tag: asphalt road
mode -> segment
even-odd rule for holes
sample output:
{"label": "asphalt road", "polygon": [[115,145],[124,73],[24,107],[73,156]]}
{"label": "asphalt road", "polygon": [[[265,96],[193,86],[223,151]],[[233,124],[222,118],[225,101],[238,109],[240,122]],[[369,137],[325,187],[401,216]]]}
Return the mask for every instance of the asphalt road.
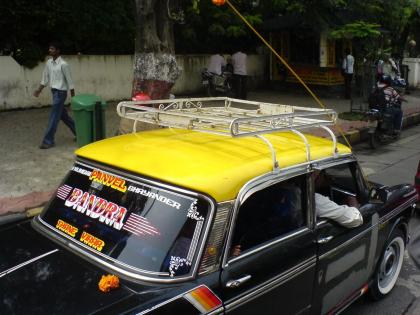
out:
{"label": "asphalt road", "polygon": [[[392,185],[400,183],[413,183],[414,178],[420,158],[420,125],[403,131],[402,136],[398,141],[384,145],[376,150],[369,149],[366,143],[361,144],[353,148],[366,174],[370,180],[382,183],[388,185]],[[343,314],[372,315],[376,314],[387,315],[395,315],[404,314],[411,315],[420,314],[420,272],[413,263],[411,259],[406,252],[404,264],[401,271],[399,279],[394,289],[389,296],[380,301],[373,302],[367,297],[362,297],[347,309]],[[420,224],[420,220],[416,217],[411,223],[410,229]]]}

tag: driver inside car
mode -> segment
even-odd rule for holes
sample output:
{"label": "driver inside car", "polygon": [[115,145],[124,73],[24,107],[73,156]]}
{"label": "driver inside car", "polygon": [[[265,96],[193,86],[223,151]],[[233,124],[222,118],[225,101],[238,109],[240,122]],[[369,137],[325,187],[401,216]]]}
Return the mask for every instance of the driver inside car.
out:
{"label": "driver inside car", "polygon": [[[258,224],[258,219],[254,216],[253,220],[245,220],[253,222],[251,227],[244,227],[245,223],[239,220],[235,235],[238,231],[241,236],[240,238],[235,237],[229,254],[233,257],[239,256],[242,251],[252,247],[250,242],[256,244],[261,243],[263,238],[267,240],[278,235],[286,233],[294,228],[296,224],[295,213],[301,206],[299,201],[301,192],[299,188],[291,185],[290,187],[281,187],[276,194],[276,200],[272,200],[264,198],[268,203],[266,207],[268,214],[264,216],[265,224]],[[330,180],[324,171],[314,170],[315,190],[315,204],[316,212],[318,217],[332,220],[347,228],[353,228],[363,224],[363,218],[359,210],[357,209],[360,205],[355,197],[349,196],[346,201],[347,205],[339,205],[326,196],[329,192]],[[244,207],[243,211],[247,211],[250,207]],[[260,239],[256,240],[257,235]]]}
{"label": "driver inside car", "polygon": [[324,171],[315,170],[313,176],[314,176],[315,190],[315,204],[317,216],[321,218],[330,219],[347,228],[354,228],[363,224],[363,217],[358,209],[360,205],[355,197],[348,196],[347,201],[347,205],[339,205],[324,195],[329,195],[325,191],[329,190],[330,182]]}

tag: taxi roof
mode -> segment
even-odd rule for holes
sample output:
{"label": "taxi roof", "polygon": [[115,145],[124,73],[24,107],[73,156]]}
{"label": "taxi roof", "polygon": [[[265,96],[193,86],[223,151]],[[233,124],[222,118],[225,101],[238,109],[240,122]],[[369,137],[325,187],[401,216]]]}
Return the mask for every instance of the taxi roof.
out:
{"label": "taxi roof", "polygon": [[[255,137],[244,137],[236,138],[188,130],[169,128],[164,128],[119,136],[99,141],[83,147],[76,151],[77,156],[89,159],[125,170],[157,179],[168,183],[204,193],[209,195],[219,202],[235,199],[243,185],[251,179],[272,171],[273,165],[271,152],[267,144]],[[272,144],[277,153],[277,159],[281,169],[306,162],[306,149],[301,137],[291,132],[279,132],[264,135]],[[315,136],[305,135],[311,148],[311,160],[317,160],[332,157],[332,141]],[[341,144],[337,144],[338,154],[349,154],[352,150]]]}

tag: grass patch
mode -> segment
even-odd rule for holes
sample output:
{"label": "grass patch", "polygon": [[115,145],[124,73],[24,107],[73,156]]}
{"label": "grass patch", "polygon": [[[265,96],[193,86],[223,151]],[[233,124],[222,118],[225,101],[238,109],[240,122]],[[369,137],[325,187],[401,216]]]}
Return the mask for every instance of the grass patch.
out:
{"label": "grass patch", "polygon": [[356,112],[343,112],[338,114],[338,117],[343,120],[354,121],[364,121],[368,119],[364,113]]}

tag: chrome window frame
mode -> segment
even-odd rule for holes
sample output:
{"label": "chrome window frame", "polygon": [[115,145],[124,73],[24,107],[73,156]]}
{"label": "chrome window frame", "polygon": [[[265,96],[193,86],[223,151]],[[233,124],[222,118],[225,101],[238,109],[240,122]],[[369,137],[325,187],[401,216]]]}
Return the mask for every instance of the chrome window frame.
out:
{"label": "chrome window frame", "polygon": [[[139,175],[103,164],[102,164],[79,157],[73,162],[90,167],[96,167],[107,172],[133,180],[143,182],[157,187],[174,191],[178,193],[201,198],[207,201],[210,207],[208,218],[202,233],[203,233],[192,262],[191,271],[185,276],[170,278],[169,275],[164,278],[157,278],[143,274],[158,274],[157,272],[141,270],[127,264],[120,262],[116,259],[112,259],[106,255],[97,252],[93,249],[78,242],[73,238],[54,229],[54,227],[42,220],[41,215],[45,212],[48,207],[50,202],[46,205],[42,213],[32,221],[34,228],[61,245],[75,252],[84,258],[94,263],[130,278],[149,282],[160,283],[172,283],[181,282],[195,278],[197,274],[209,232],[216,210],[216,202],[210,197],[206,195],[148,178],[144,178]],[[114,262],[116,266],[108,262],[110,260]],[[132,269],[133,271],[127,270]]]}
{"label": "chrome window frame", "polygon": [[[297,229],[273,239],[271,241],[263,243],[236,257],[229,257],[229,250],[231,246],[233,236],[233,232],[235,228],[239,210],[243,203],[253,194],[263,189],[294,177],[300,176],[308,174],[308,166],[306,162],[304,164],[269,173],[256,178],[245,184],[239,193],[234,205],[228,233],[222,265],[226,267],[230,264],[263,250],[271,246],[311,230],[313,218],[312,217],[309,210],[309,203],[306,204],[306,215],[307,221],[305,225]],[[307,194],[309,186],[307,182],[307,190]]]}
{"label": "chrome window frame", "polygon": [[286,168],[277,169],[265,174],[259,176],[247,182],[241,189],[235,202],[228,230],[228,235],[225,246],[222,263],[223,268],[227,267],[231,264],[273,245],[311,230],[315,230],[317,223],[317,219],[315,214],[313,182],[310,178],[307,183],[307,193],[308,197],[307,210],[307,225],[303,227],[274,239],[270,243],[265,243],[237,257],[231,258],[229,256],[233,235],[240,206],[254,193],[267,187],[299,175],[310,174],[313,169],[321,169],[348,162],[357,161],[352,153],[347,153],[297,164]]}
{"label": "chrome window frame", "polygon": [[[321,161],[312,164],[312,168],[311,173],[315,170],[323,170],[332,167],[344,164],[352,163],[357,161],[356,157],[352,153],[351,155],[343,158],[337,158],[336,161],[327,161],[324,163]],[[314,218],[315,223],[314,227],[319,228],[325,225],[330,220],[323,218],[318,218],[316,214],[315,201],[315,187],[313,178],[311,175],[310,180],[310,184],[311,196],[309,196],[310,201],[312,205],[312,211]],[[356,185],[358,185],[356,178]]]}
{"label": "chrome window frame", "polygon": [[324,160],[314,161],[311,164],[311,168],[315,170],[321,170],[339,165],[346,163],[354,162],[356,161],[357,163],[357,160],[353,154],[349,154],[348,156],[340,157],[337,158],[332,161],[328,160]]}

